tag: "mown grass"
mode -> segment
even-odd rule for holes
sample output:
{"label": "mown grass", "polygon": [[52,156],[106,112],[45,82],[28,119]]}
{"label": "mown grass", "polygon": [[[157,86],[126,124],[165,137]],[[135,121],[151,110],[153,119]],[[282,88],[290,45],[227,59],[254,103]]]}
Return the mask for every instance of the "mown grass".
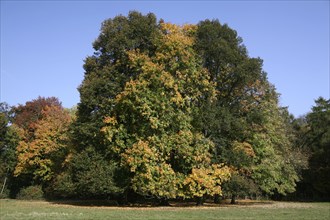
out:
{"label": "mown grass", "polygon": [[208,206],[204,207],[120,207],[94,206],[72,205],[67,204],[41,201],[0,200],[0,220],[17,219],[81,219],[113,219],[124,220],[122,219],[146,220],[150,219],[161,220],[190,219],[188,220],[201,219],[203,220],[210,219],[288,219],[292,220],[299,219],[306,219],[330,220],[330,203],[293,203],[283,202],[259,203],[248,205],[237,205],[233,206],[227,205],[221,205],[217,207],[212,207]]}

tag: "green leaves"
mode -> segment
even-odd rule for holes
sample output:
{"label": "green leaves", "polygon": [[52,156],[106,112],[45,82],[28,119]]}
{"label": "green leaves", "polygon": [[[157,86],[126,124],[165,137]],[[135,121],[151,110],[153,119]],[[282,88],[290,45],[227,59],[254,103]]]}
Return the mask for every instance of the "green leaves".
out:
{"label": "green leaves", "polygon": [[316,180],[312,187],[321,193],[327,193],[329,162],[329,100],[320,98],[307,118],[301,133],[295,130],[290,117],[284,108],[280,108],[275,87],[267,79],[266,73],[262,69],[263,61],[259,58],[251,58],[236,31],[216,20],[205,20],[196,25],[177,25],[160,21],[152,13],[145,15],[134,11],[125,16],[121,15],[103,22],[100,34],[93,44],[95,51],[93,55],[86,58],[84,65],[85,75],[79,90],[81,99],[76,112],[69,112],[63,109],[57,98],[40,98],[14,108],[12,116],[7,106],[1,103],[0,110],[0,132],[1,162],[6,161],[6,167],[1,168],[0,173],[2,178],[7,170],[14,171],[16,176],[22,177],[27,185],[33,181],[40,183],[55,195],[64,197],[101,198],[134,192],[140,195],[164,200],[172,198],[200,198],[223,194],[235,196],[239,194],[262,192],[268,194],[286,194],[295,190],[295,186],[306,160],[302,152],[304,148],[294,147],[301,137],[307,137],[301,144],[311,150],[309,177]]}
{"label": "green leaves", "polygon": [[330,156],[330,101],[320,97],[315,102],[315,106],[313,106],[312,111],[306,117],[308,131],[304,134],[305,140],[305,144],[304,148],[308,149],[310,153],[309,164],[309,168],[304,173],[304,182],[307,183],[307,187],[313,192],[313,195],[322,198],[330,198],[330,164],[329,160]]}
{"label": "green leaves", "polygon": [[[250,192],[244,185],[252,187],[254,192],[256,187],[268,194],[276,193],[283,194],[293,191],[298,180],[298,173],[301,167],[292,155],[299,155],[297,151],[293,149],[292,136],[287,132],[288,126],[285,122],[278,104],[278,95],[274,87],[268,81],[265,73],[262,69],[262,59],[249,57],[246,49],[236,32],[226,25],[222,25],[218,20],[204,20],[197,25],[195,49],[202,59],[204,67],[209,71],[211,80],[216,86],[216,98],[214,103],[205,102],[195,109],[194,126],[198,129],[209,136],[215,144],[214,158],[219,162],[225,163],[238,172],[227,186],[228,194],[235,195],[243,191]],[[235,187],[240,183],[243,187]]]}
{"label": "green leaves", "polygon": [[286,160],[285,156],[292,150],[291,140],[285,129],[285,123],[278,104],[278,99],[275,89],[268,81],[260,58],[251,58],[236,31],[216,20],[205,20],[196,25],[175,25],[161,21],[157,23],[156,17],[152,14],[144,16],[137,12],[130,12],[128,16],[118,16],[103,23],[100,35],[94,43],[95,54],[85,59],[85,78],[79,89],[81,96],[81,102],[78,107],[77,120],[72,127],[72,139],[78,154],[89,148],[104,156],[102,160],[114,162],[119,168],[128,172],[126,178],[130,182],[124,186],[140,194],[159,198],[200,197],[222,193],[221,185],[234,173],[232,185],[241,184],[248,186],[241,189],[248,191],[248,187],[269,193],[277,192],[283,194],[292,191],[298,178],[296,171],[298,166],[292,159]]}
{"label": "green leaves", "polygon": [[133,11],[127,17],[123,16],[118,16],[112,19],[109,19],[103,22],[100,35],[93,44],[95,51],[94,55],[86,58],[84,66],[85,72],[85,77],[79,89],[81,99],[78,105],[77,119],[72,126],[72,132],[73,134],[71,138],[77,150],[82,151],[85,147],[97,146],[98,150],[105,153],[107,147],[104,143],[104,138],[100,130],[104,125],[103,121],[105,117],[109,115],[109,112],[114,112],[115,101],[118,94],[122,92],[127,82],[137,76],[138,72],[132,70],[129,62],[128,51],[139,50],[148,54],[153,54],[155,49],[155,45],[159,31],[155,16],[151,13],[145,16],[140,13]]}

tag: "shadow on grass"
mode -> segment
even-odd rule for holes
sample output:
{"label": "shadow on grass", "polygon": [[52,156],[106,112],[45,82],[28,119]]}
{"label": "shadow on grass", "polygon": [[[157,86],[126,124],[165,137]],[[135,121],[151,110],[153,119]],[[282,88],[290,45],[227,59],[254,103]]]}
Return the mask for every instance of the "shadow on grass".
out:
{"label": "shadow on grass", "polygon": [[[78,206],[85,207],[121,207],[123,208],[128,207],[137,208],[142,207],[140,208],[157,207],[197,207],[196,203],[192,201],[170,201],[168,206],[163,206],[165,205],[160,205],[154,202],[145,202],[147,201],[132,203],[124,204],[120,204],[115,200],[49,200],[47,201],[53,204]],[[220,204],[213,203],[212,201],[206,201],[203,205],[198,207],[242,207],[247,206],[266,205],[270,205],[274,203],[273,201],[253,200],[238,200],[236,204],[230,204],[230,200],[222,200]]]}

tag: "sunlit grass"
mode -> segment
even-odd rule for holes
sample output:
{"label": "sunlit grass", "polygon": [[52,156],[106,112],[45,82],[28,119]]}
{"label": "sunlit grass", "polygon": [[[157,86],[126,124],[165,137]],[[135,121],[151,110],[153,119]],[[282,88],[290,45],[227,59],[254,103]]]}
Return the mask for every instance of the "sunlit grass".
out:
{"label": "sunlit grass", "polygon": [[204,220],[209,219],[288,219],[292,220],[299,219],[322,219],[326,220],[330,219],[330,203],[292,203],[274,202],[260,203],[230,206],[231,205],[221,205],[217,207],[212,207],[208,206],[202,207],[196,207],[192,206],[188,207],[124,207],[88,206],[60,204],[43,201],[0,200],[1,209],[0,220],[15,219],[103,219],[135,219],[139,220],[152,219],[167,219],[171,220],[176,219],[200,219]]}

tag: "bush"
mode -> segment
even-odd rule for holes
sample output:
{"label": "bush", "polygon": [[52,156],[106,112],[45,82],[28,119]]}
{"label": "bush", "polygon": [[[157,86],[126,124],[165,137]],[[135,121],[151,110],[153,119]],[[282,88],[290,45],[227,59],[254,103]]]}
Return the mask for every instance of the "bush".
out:
{"label": "bush", "polygon": [[44,193],[41,186],[37,185],[35,186],[30,186],[21,189],[17,196],[17,199],[26,200],[42,200],[44,197]]}
{"label": "bush", "polygon": [[5,199],[9,198],[9,191],[6,187],[0,195],[0,199]]}
{"label": "bush", "polygon": [[45,189],[45,194],[47,198],[56,199],[61,199],[66,198],[64,199],[73,198],[75,195],[76,187],[74,183],[70,174],[71,173],[65,172],[58,174],[51,184]]}

